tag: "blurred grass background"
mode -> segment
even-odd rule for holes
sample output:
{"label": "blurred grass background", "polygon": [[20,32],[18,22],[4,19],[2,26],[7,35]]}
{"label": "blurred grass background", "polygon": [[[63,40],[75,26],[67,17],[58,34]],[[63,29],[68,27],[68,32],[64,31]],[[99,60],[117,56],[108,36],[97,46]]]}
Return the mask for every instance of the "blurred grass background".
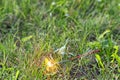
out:
{"label": "blurred grass background", "polygon": [[[59,48],[65,44],[66,39],[69,39],[67,50],[69,52],[73,52],[75,55],[84,53],[85,52],[90,49],[96,49],[96,48],[101,50],[101,53],[99,55],[105,67],[105,71],[100,71],[100,74],[95,76],[95,80],[111,80],[116,79],[116,80],[120,79],[119,71],[120,73],[119,64],[120,64],[119,59],[119,55],[120,51],[118,49],[116,53],[115,52],[116,48],[113,47],[115,46],[119,46],[120,44],[120,1],[118,0],[63,0],[0,0],[0,79],[3,80],[46,80],[46,76],[44,76],[41,69],[39,70],[37,67],[33,66],[31,67],[32,62],[35,58],[39,58],[41,53],[45,52],[49,52],[52,48],[54,50],[58,48]],[[69,68],[65,72],[63,68],[64,73],[61,71],[64,76],[62,77],[61,78],[60,74],[52,76],[51,80],[67,80],[72,79],[70,80],[79,79],[85,79],[89,80],[90,77],[74,77],[70,75],[71,67],[76,65],[79,65],[75,62],[71,63],[67,62],[65,67]],[[110,32],[106,33],[102,38],[98,38],[107,30],[110,30]],[[115,56],[111,59],[111,55]],[[111,64],[111,60],[113,60],[114,59],[113,58],[115,59]],[[98,67],[99,70],[101,70],[101,67]],[[93,65],[97,65],[98,64],[94,64],[90,63]],[[78,67],[78,69],[76,72],[80,69]],[[98,62],[99,65],[99,60]],[[70,68],[69,65],[71,66]]]}

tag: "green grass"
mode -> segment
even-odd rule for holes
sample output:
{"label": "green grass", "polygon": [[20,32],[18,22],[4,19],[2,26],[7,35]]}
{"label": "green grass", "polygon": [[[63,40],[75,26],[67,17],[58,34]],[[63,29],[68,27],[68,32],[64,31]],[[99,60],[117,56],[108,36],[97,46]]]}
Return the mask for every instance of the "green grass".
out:
{"label": "green grass", "polygon": [[[120,53],[119,47],[120,43],[120,1],[118,0],[72,0],[53,0],[55,1],[49,0],[0,0],[0,80],[45,80],[49,77],[52,80],[92,80],[93,78],[96,80],[120,80],[120,57],[119,53]],[[68,41],[65,52],[68,53],[73,53],[75,57],[75,55],[82,54],[90,50],[99,49],[101,52],[94,56],[95,55],[88,56],[82,59],[75,60],[60,64],[61,68],[58,73],[50,76],[43,74],[44,67],[41,68],[41,62],[42,62],[41,58],[48,54],[52,53],[59,48],[60,48],[66,44],[67,39]],[[69,54],[65,54],[62,58],[63,62],[67,58],[72,56]]]}

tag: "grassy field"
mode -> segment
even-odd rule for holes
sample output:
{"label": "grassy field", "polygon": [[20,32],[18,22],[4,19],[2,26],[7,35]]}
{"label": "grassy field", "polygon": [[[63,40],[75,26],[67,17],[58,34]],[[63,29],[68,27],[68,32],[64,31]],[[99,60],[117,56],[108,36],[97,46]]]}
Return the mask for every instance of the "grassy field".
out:
{"label": "grassy field", "polygon": [[[0,0],[0,80],[120,80],[120,0]],[[96,49],[101,51],[96,54],[87,55],[86,57],[78,58],[74,60],[68,60],[73,58],[77,55],[81,55],[92,50],[96,50]]]}

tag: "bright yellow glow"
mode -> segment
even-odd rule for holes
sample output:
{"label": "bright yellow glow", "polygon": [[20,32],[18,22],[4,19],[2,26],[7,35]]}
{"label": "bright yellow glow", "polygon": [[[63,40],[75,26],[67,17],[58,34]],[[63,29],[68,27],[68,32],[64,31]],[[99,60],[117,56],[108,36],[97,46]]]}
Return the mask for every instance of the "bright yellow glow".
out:
{"label": "bright yellow glow", "polygon": [[55,60],[48,57],[46,57],[44,61],[45,61],[45,65],[46,69],[45,73],[48,74],[55,74],[58,70],[59,65]]}
{"label": "bright yellow glow", "polygon": [[54,63],[50,60],[51,59],[45,58],[45,62],[48,67],[53,67]]}
{"label": "bright yellow glow", "polygon": [[52,57],[52,59],[48,57],[47,56],[44,60],[45,64],[45,70],[46,68],[45,73],[48,74],[54,74],[58,71],[59,67],[59,63],[58,65],[57,61],[55,61]]}
{"label": "bright yellow glow", "polygon": [[49,67],[52,67],[53,65],[49,60],[47,64]]}

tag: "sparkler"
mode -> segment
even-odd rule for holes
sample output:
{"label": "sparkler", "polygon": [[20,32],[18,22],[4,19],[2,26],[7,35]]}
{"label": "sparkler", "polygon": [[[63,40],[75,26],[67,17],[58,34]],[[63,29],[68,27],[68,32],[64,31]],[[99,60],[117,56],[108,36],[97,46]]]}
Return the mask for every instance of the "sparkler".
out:
{"label": "sparkler", "polygon": [[70,58],[69,59],[69,60],[73,60],[77,59],[88,56],[89,55],[94,54],[100,52],[100,50],[96,49],[97,50],[92,50],[88,52],[81,55],[78,55],[74,57]]}
{"label": "sparkler", "polygon": [[70,58],[67,60],[65,60],[58,62],[53,59],[51,55],[51,57],[45,57],[44,61],[46,66],[45,74],[46,73],[47,74],[51,74],[49,75],[57,73],[60,67],[60,64],[65,62],[72,61],[76,59],[79,59],[86,56],[100,52],[100,50],[96,49],[97,50],[92,50],[88,52],[81,55],[78,55],[74,57]]}

